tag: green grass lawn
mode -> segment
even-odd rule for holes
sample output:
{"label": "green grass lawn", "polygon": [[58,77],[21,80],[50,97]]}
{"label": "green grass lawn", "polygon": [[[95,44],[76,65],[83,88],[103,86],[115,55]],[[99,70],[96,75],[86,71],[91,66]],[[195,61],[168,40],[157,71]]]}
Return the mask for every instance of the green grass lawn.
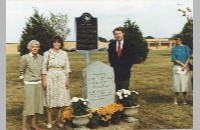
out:
{"label": "green grass lawn", "polygon": [[[139,120],[140,125],[139,125],[138,129],[193,129],[193,99],[191,91],[187,97],[188,101],[188,105],[182,105],[181,94],[179,100],[179,105],[174,105],[173,102],[172,80],[172,65],[170,55],[170,50],[154,50],[150,51],[147,59],[144,63],[140,64],[133,65],[132,69],[130,87],[131,90],[135,90],[140,93],[139,100],[139,113],[136,115]],[[7,130],[18,130],[21,124],[21,120],[23,103],[23,85],[18,76],[19,55],[7,55],[6,68],[7,73],[6,78],[7,78],[6,83],[7,84],[6,88],[7,99],[6,97]],[[79,54],[75,52],[69,52],[69,57],[72,73],[70,73],[70,85],[71,96],[81,96],[83,92],[82,85],[83,84],[82,71],[85,67],[85,62],[84,55]],[[95,61],[100,61],[109,64],[107,52],[101,51],[91,55],[91,63]],[[37,121],[40,126],[43,126],[46,121],[46,112],[45,115],[40,115]],[[56,111],[53,115],[55,120]]]}

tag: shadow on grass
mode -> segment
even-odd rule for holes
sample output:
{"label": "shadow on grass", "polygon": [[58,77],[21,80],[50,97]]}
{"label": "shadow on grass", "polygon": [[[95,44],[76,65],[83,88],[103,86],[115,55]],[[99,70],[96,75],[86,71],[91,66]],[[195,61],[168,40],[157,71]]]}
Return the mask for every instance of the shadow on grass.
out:
{"label": "shadow on grass", "polygon": [[[153,92],[149,93],[147,94],[149,95],[144,95],[143,97],[144,101],[145,99],[147,103],[152,104],[157,104],[155,103],[161,104],[165,103],[169,104],[173,104],[173,100],[174,100],[172,96],[170,95],[166,95]],[[192,101],[191,96],[188,96],[187,99],[187,105],[193,106],[193,99]],[[179,104],[182,104],[182,93],[180,93],[179,96],[178,100]]]}
{"label": "shadow on grass", "polygon": [[[6,113],[7,117],[6,119],[7,125],[7,129],[10,130],[15,130],[20,129],[20,128],[22,124],[22,115],[23,107],[15,107],[17,108],[7,109]],[[46,106],[45,108],[44,106],[44,114],[36,114],[37,122],[36,124],[41,128],[46,128],[47,118]],[[57,120],[57,109],[53,108],[55,109],[52,109],[52,117],[53,121]],[[30,127],[31,121],[31,116],[27,116],[27,126]]]}
{"label": "shadow on grass", "polygon": [[[140,97],[142,102],[139,102],[140,106],[141,106],[139,110],[138,117],[140,121],[140,126],[137,128],[142,129],[146,128],[151,129],[172,129],[191,128],[192,124],[192,99],[192,95],[188,93],[188,105],[183,105],[182,102],[182,97],[180,93],[179,101],[179,105],[174,105],[173,102],[173,92],[169,93],[169,92],[164,93],[163,91],[154,89],[148,89],[148,91],[141,93]],[[188,119],[188,123],[182,123],[186,118]]]}
{"label": "shadow on grass", "polygon": [[16,108],[8,109],[7,108],[6,113],[7,115],[18,116],[22,113],[22,107],[14,107]]}
{"label": "shadow on grass", "polygon": [[6,111],[6,116],[7,114],[6,121],[6,127],[7,127],[6,129],[10,130],[14,130],[19,129],[20,124],[21,126],[22,114],[22,107],[14,107],[16,108],[8,109]]}

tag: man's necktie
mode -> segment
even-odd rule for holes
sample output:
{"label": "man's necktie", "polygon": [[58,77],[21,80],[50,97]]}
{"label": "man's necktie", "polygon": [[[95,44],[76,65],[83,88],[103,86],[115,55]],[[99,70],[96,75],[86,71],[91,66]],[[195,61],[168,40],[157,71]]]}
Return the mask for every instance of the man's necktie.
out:
{"label": "man's necktie", "polygon": [[121,44],[119,40],[118,44],[117,51],[118,58],[120,58],[121,54]]}

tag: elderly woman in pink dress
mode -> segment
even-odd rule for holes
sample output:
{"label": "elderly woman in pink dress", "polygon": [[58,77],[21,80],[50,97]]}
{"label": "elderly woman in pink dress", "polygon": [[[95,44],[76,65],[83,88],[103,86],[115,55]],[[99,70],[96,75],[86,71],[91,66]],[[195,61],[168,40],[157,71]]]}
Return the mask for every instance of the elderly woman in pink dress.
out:
{"label": "elderly woman in pink dress", "polygon": [[66,52],[61,49],[63,46],[63,41],[61,37],[56,35],[52,37],[51,42],[51,48],[47,51],[44,54],[42,70],[42,83],[44,88],[45,86],[46,90],[46,99],[45,101],[47,109],[47,118],[48,122],[47,124],[47,128],[52,128],[52,110],[53,108],[57,108],[58,115],[57,118],[57,123],[58,127],[62,127],[63,125],[61,121],[62,112],[62,108],[70,105],[70,100],[69,81],[69,72],[71,72],[70,67],[68,56],[67,52]]}

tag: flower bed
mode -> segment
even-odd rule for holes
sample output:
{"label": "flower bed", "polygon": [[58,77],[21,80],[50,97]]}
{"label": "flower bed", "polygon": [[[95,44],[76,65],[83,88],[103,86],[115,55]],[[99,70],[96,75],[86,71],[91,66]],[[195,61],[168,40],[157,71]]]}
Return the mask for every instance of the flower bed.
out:
{"label": "flower bed", "polygon": [[[94,109],[88,108],[88,102],[90,102],[86,99],[76,97],[72,98],[71,103],[72,103],[71,106],[66,108],[63,113],[63,121],[71,121],[72,119],[72,115],[80,116],[89,113],[89,119],[90,121],[88,125],[90,128],[94,125],[96,125],[109,126],[110,122],[116,125],[120,123],[122,113],[124,109],[124,107],[128,107],[135,106],[138,104],[138,97],[139,93],[135,91],[131,91],[123,89],[121,90],[120,90],[116,93],[117,97],[117,103],[113,103],[106,106],[101,107],[98,109]],[[94,127],[97,128],[97,127],[98,126]]]}

